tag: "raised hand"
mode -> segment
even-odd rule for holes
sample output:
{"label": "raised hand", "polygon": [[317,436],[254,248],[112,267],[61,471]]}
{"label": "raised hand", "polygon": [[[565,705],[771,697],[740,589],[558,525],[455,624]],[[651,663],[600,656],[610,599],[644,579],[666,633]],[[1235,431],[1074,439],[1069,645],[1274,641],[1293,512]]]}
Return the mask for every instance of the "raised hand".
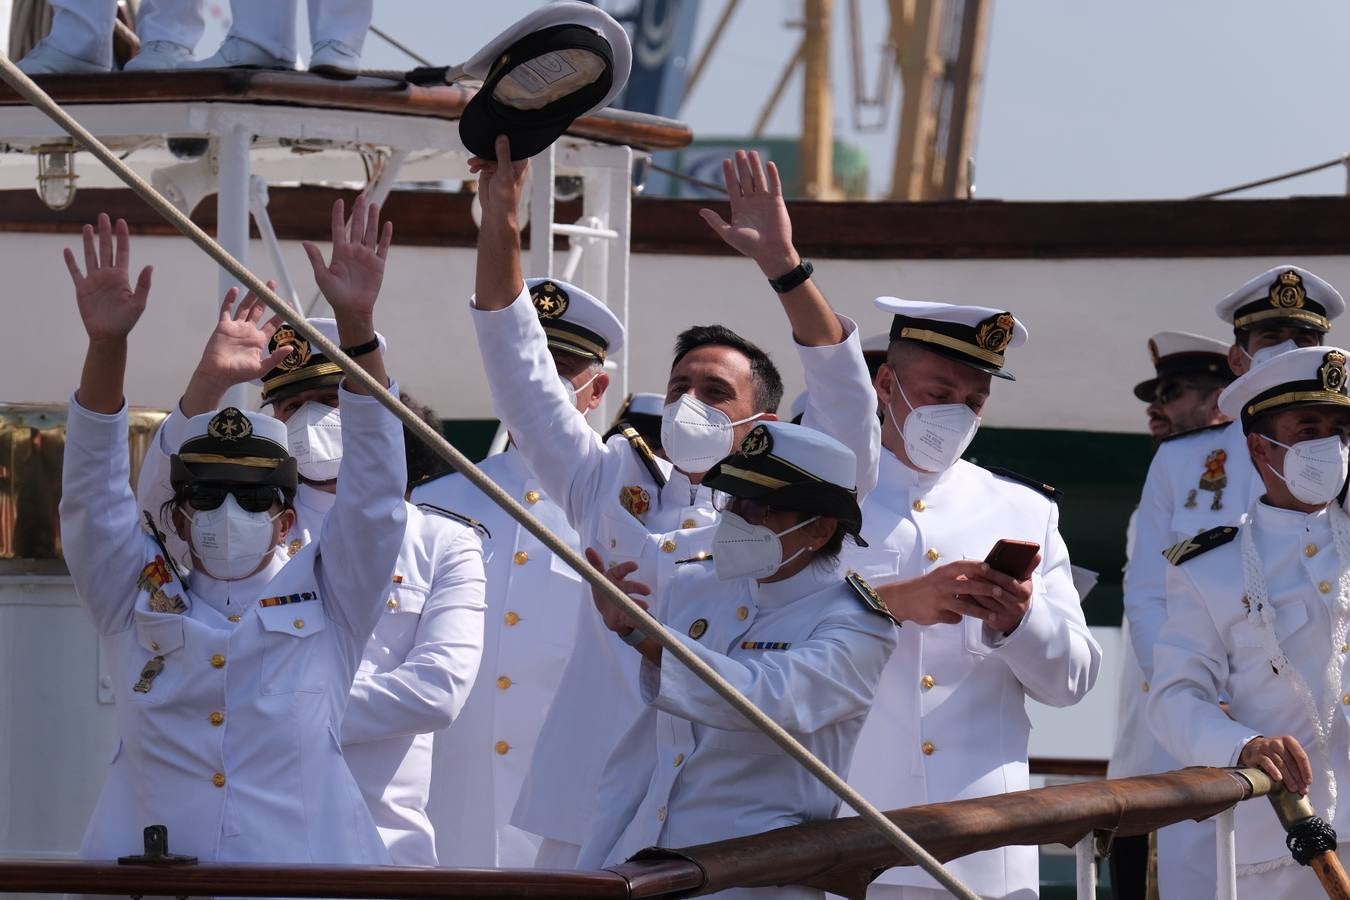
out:
{"label": "raised hand", "polygon": [[316,282],[339,320],[349,317],[365,320],[373,319],[373,309],[382,284],[386,259],[393,232],[392,222],[380,223],[380,204],[369,202],[365,195],[359,195],[354,203],[350,225],[345,221],[343,200],[339,199],[333,205],[331,216],[332,242],[332,260],[326,263],[319,248],[311,242],[303,242],[303,246],[312,266]]}
{"label": "raised hand", "polygon": [[[232,287],[226,294],[222,303],[217,324],[207,342],[200,360],[180,403],[182,413],[190,417],[216,408],[226,391],[234,385],[260,379],[286,357],[292,348],[284,346],[269,354],[267,349],[270,339],[283,322],[281,316],[272,316],[265,322],[261,321],[268,307],[251,291],[236,305],[240,289]],[[266,286],[275,290],[275,282],[269,281]]]}
{"label": "raised hand", "polygon": [[152,267],[147,266],[140,271],[134,290],[129,281],[130,249],[127,223],[119,217],[114,228],[106,214],[99,214],[97,221],[97,242],[95,228],[87,224],[83,229],[83,241],[85,268],[82,272],[73,251],[68,248],[64,251],[65,262],[75,287],[76,299],[82,321],[91,343],[125,340],[144,311],[151,287]]}
{"label": "raised hand", "polygon": [[496,160],[490,160],[474,157],[468,163],[470,172],[478,175],[478,197],[482,212],[482,226],[486,228],[499,224],[506,224],[515,229],[517,225],[517,212],[521,199],[528,169],[528,160],[512,161],[510,153],[509,139],[504,135],[499,135],[495,141]]}
{"label": "raised hand", "polygon": [[781,181],[776,165],[771,161],[764,167],[757,151],[737,150],[733,159],[723,160],[724,178],[729,196],[731,221],[727,223],[715,210],[704,208],[699,211],[706,223],[729,245],[758,264],[767,278],[781,277],[799,264],[800,258],[793,247],[791,223],[783,197]]}

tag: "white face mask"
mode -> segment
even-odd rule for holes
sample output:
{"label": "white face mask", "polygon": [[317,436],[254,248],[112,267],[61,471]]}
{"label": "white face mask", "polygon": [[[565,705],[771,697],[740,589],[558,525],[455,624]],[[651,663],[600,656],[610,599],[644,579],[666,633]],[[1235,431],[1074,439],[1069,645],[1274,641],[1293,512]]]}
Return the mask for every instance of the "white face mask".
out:
{"label": "white face mask", "polygon": [[299,474],[310,481],[325,482],[337,477],[343,455],[340,413],[338,408],[314,401],[306,401],[287,419],[288,443],[290,452],[296,459]]}
{"label": "white face mask", "polygon": [[1274,357],[1295,349],[1301,349],[1292,339],[1288,339],[1278,344],[1259,349],[1255,354],[1250,354],[1243,347],[1238,347],[1240,353],[1247,357],[1250,369],[1262,364]]}
{"label": "white face mask", "polygon": [[685,394],[663,408],[661,432],[663,451],[674,466],[687,473],[703,473],[732,452],[733,427],[761,418],[762,412],[733,423],[723,411],[699,401],[692,392]]}
{"label": "white face mask", "polygon": [[[917,467],[928,472],[937,473],[945,471],[959,459],[974,438],[980,423],[979,417],[966,404],[939,404],[914,407],[905,394],[897,378],[892,383],[911,410],[903,418],[901,433],[909,460]],[[902,420],[888,403],[889,410],[895,422]]]}
{"label": "white face mask", "polygon": [[278,544],[273,529],[273,522],[282,514],[270,515],[266,512],[251,513],[241,509],[233,495],[227,495],[224,502],[217,509],[202,511],[190,511],[190,533],[192,549],[206,573],[219,580],[237,580],[248,576],[258,569],[264,558]]}
{"label": "white face mask", "polygon": [[583,390],[594,382],[600,373],[597,371],[592,373],[590,378],[578,387],[574,386],[570,380],[565,376],[558,374],[564,389],[567,394],[570,405],[574,408],[580,409],[578,402],[578,393]]}
{"label": "white face mask", "polygon": [[1344,485],[1350,468],[1350,448],[1337,436],[1304,441],[1289,446],[1262,435],[1268,442],[1287,449],[1281,473],[1267,464],[1268,468],[1287,485],[1291,494],[1302,503],[1313,505],[1326,504],[1335,499]]}
{"label": "white face mask", "polygon": [[770,577],[805,551],[805,545],[786,559],[782,559],[782,547],[780,538],[817,520],[820,516],[814,516],[777,533],[763,525],[752,525],[734,513],[722,512],[713,537],[713,564],[716,577],[723,581],[744,578],[762,579]]}

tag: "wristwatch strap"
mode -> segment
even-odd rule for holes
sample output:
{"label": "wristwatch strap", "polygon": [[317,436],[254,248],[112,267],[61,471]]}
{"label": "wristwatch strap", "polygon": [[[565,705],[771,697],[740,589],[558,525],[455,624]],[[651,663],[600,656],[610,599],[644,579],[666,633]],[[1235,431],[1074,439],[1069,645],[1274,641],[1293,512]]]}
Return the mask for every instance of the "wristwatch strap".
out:
{"label": "wristwatch strap", "polygon": [[366,342],[355,346],[341,348],[343,353],[352,359],[376,351],[380,347],[379,337],[375,337]]}
{"label": "wristwatch strap", "polygon": [[774,291],[780,294],[786,293],[798,287],[811,277],[814,270],[814,267],[810,260],[802,259],[798,265],[788,272],[777,278],[769,279],[769,284]]}

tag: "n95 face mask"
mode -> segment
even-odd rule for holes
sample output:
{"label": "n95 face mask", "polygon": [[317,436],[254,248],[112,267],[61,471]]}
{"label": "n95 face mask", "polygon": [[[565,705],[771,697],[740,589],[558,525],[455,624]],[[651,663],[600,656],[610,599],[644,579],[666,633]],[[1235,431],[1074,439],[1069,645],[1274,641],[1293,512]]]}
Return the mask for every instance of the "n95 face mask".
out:
{"label": "n95 face mask", "polygon": [[734,427],[760,418],[761,413],[733,422],[721,411],[700,401],[691,392],[683,395],[663,408],[661,431],[663,451],[674,466],[687,473],[703,473],[731,453]]}
{"label": "n95 face mask", "polygon": [[1312,505],[1326,504],[1335,499],[1344,485],[1350,468],[1350,450],[1338,435],[1299,442],[1291,446],[1262,435],[1268,442],[1287,449],[1282,468],[1282,473],[1267,465],[1275,475],[1285,482],[1291,494],[1301,502]]}
{"label": "n95 face mask", "polygon": [[233,495],[228,495],[220,506],[211,510],[189,510],[191,547],[206,573],[219,580],[237,580],[248,576],[258,568],[264,558],[276,545],[272,524],[282,513],[271,515],[267,512],[249,513],[240,507]]}
{"label": "n95 face mask", "polygon": [[337,477],[343,455],[340,412],[338,408],[313,401],[307,401],[287,420],[288,444],[290,452],[296,459],[299,474],[308,480],[316,482],[325,482]]}
{"label": "n95 face mask", "polygon": [[[910,409],[902,421],[901,434],[909,460],[917,467],[928,472],[939,473],[947,470],[959,459],[974,438],[980,423],[979,417],[965,404],[938,404],[915,407],[910,403],[897,378],[894,383],[898,392]],[[896,421],[900,421],[893,408],[888,408]]]}
{"label": "n95 face mask", "polygon": [[771,576],[806,550],[804,546],[785,560],[782,556],[781,537],[814,522],[819,516],[809,518],[780,532],[776,532],[764,525],[753,525],[734,513],[723,512],[714,533],[712,555],[715,576],[723,581],[741,578],[763,579]]}

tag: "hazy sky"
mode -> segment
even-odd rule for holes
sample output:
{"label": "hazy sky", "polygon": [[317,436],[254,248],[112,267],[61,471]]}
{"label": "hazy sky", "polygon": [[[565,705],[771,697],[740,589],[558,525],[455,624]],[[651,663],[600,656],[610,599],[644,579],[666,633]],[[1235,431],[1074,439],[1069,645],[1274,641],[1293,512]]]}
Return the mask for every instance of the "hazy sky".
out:
{"label": "hazy sky", "polygon": [[[1350,148],[1346,93],[1350,86],[1350,4],[1340,0],[993,0],[994,10],[976,156],[978,196],[1017,199],[1183,197],[1336,158]],[[699,135],[748,134],[798,36],[783,23],[800,17],[801,0],[743,0],[709,70],[690,99],[684,115]],[[496,0],[488,4],[451,0],[376,0],[375,23],[439,62],[461,62],[506,25],[542,3],[538,0]],[[893,110],[884,132],[857,135],[852,128],[844,0],[836,0],[834,84],[837,135],[862,145],[869,155],[876,190],[888,187],[897,117]],[[1344,193],[1347,173],[1341,167],[1254,192],[1246,196]],[[885,0],[861,0],[873,44],[864,47],[869,70],[875,73],[887,19]],[[793,84],[768,130],[771,135],[795,135],[800,123],[800,86]],[[407,59],[373,36],[367,41],[366,64],[375,67],[403,67]],[[701,48],[726,0],[703,0],[695,46]]]}

